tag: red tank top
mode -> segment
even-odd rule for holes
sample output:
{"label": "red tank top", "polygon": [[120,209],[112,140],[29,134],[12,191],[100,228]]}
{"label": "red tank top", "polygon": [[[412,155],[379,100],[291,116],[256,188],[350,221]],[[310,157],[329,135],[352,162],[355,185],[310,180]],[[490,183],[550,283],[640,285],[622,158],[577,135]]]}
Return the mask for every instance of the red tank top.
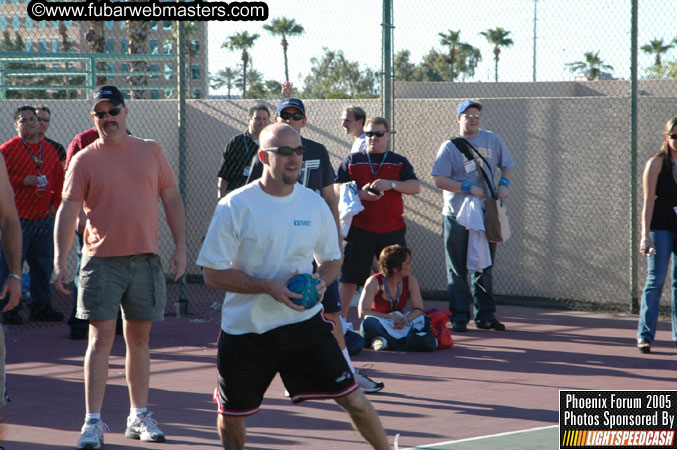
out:
{"label": "red tank top", "polygon": [[370,308],[371,310],[387,314],[394,311],[404,312],[408,299],[409,294],[408,289],[408,277],[404,277],[402,280],[402,287],[398,301],[397,296],[397,292],[390,292],[391,297],[390,300],[385,285],[385,278],[383,274],[379,273],[372,275],[378,282],[378,290]]}

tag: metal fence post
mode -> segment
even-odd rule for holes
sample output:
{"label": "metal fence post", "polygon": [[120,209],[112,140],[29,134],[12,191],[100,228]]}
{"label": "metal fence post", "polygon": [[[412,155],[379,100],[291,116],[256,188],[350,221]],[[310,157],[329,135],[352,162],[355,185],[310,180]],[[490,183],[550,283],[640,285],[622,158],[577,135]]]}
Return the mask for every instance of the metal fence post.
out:
{"label": "metal fence post", "polygon": [[[394,128],[392,108],[393,104],[393,91],[392,87],[393,71],[393,9],[391,0],[383,0],[382,46],[382,60],[381,87],[382,113],[383,117],[387,119],[390,125],[391,132]],[[390,147],[394,150],[394,143],[391,135]]]}
{"label": "metal fence post", "polygon": [[[186,111],[186,71],[184,70],[185,62],[185,31],[184,22],[177,21],[178,36],[177,61],[178,68],[177,72],[178,86],[178,136],[179,192],[184,203],[184,208],[187,206],[185,202],[186,196]],[[179,307],[176,309],[177,315],[188,315],[188,309],[187,277],[185,273],[179,278]]]}
{"label": "metal fence post", "polygon": [[638,227],[637,188],[637,90],[637,80],[638,32],[638,0],[632,0],[631,25],[631,144],[630,162],[631,182],[630,196],[631,206],[630,254],[631,262],[631,312],[638,313],[638,264],[637,260],[638,254],[635,242]]}

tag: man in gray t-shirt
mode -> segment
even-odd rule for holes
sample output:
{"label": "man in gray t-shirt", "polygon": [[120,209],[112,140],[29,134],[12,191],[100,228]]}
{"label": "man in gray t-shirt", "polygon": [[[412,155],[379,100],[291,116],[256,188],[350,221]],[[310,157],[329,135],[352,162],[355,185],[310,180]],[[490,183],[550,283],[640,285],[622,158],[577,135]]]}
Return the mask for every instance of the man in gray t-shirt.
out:
{"label": "man in gray t-shirt", "polygon": [[[436,187],[443,190],[444,205],[443,212],[443,234],[445,243],[449,298],[453,331],[462,332],[467,330],[467,323],[470,319],[470,303],[474,304],[474,320],[477,328],[504,331],[506,327],[496,319],[494,315],[496,309],[492,286],[492,268],[495,255],[495,243],[489,243],[492,265],[481,272],[471,272],[472,290],[468,284],[467,278],[468,270],[466,266],[469,234],[465,227],[456,221],[457,214],[466,197],[471,195],[483,200],[485,196],[478,173],[479,163],[490,179],[491,191],[496,193],[499,200],[505,200],[508,196],[511,172],[515,165],[511,158],[510,153],[500,137],[491,132],[480,129],[482,104],[471,100],[462,101],[457,110],[457,118],[460,128],[460,134],[483,158],[469,160],[450,139],[442,143],[435,160],[432,172]],[[497,186],[493,176],[498,168],[502,173]]]}

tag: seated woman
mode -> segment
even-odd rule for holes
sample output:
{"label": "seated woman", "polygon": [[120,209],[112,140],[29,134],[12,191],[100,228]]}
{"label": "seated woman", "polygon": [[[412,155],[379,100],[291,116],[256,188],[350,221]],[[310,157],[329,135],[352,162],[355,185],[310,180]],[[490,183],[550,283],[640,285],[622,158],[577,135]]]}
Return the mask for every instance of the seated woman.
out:
{"label": "seated woman", "polygon": [[[379,258],[380,273],[372,275],[366,282],[359,301],[358,310],[359,318],[363,320],[360,331],[366,341],[366,345],[377,351],[389,348],[395,350],[407,350],[407,336],[413,325],[418,331],[426,327],[426,315],[423,309],[423,302],[418,281],[411,273],[412,266],[411,257],[411,251],[403,245],[391,245],[383,249]],[[411,304],[411,310],[406,315],[404,312],[408,302]]]}

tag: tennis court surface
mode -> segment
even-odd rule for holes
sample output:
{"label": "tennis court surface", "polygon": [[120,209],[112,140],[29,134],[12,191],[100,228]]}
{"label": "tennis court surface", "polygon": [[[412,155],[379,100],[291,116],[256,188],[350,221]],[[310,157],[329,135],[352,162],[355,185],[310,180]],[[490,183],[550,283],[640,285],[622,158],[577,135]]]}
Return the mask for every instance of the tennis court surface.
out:
{"label": "tennis court surface", "polygon": [[[468,332],[452,334],[455,345],[451,349],[429,353],[375,352],[367,349],[353,359],[357,367],[370,366],[366,373],[387,385],[381,393],[369,395],[382,420],[392,444],[399,433],[399,448],[472,449],[558,449],[558,391],[562,389],[663,390],[674,389],[675,348],[670,339],[669,322],[662,319],[652,355],[641,355],[635,347],[636,317],[608,314],[578,313],[514,306],[498,306],[498,316],[509,329],[504,332],[477,330],[470,326]],[[147,448],[200,450],[221,448],[215,426],[216,414],[211,395],[216,379],[215,359],[219,322],[218,313],[181,318],[169,317],[154,327],[151,340],[151,409],[169,439],[164,445],[125,440],[123,433],[129,404],[124,375],[124,342],[118,336],[110,362],[109,382],[102,417],[112,430],[106,434],[105,450]],[[87,342],[69,340],[67,324],[46,327],[12,326],[6,329],[8,386],[12,402],[0,412],[3,417],[3,445],[9,450],[45,450],[75,448],[84,414],[82,362]],[[348,422],[348,416],[332,401],[314,401],[291,405],[279,377],[273,381],[259,413],[247,419],[248,433],[247,449],[336,449],[347,450],[368,448]],[[447,309],[444,303],[426,302],[426,308]]]}

